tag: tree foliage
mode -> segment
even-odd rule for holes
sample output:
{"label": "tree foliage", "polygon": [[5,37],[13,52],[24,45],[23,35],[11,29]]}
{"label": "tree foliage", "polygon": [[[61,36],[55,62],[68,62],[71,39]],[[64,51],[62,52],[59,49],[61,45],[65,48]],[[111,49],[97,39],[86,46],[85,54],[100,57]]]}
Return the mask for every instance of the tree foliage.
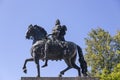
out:
{"label": "tree foliage", "polygon": [[106,71],[108,71],[104,69],[102,75],[101,76],[101,80],[120,80],[120,63],[118,64],[116,64],[118,65],[114,67],[114,69],[110,74],[106,75]]}
{"label": "tree foliage", "polygon": [[86,48],[86,52],[85,57],[89,67],[91,68],[90,73],[91,76],[99,76],[99,77],[104,74],[107,75],[112,73],[114,68],[120,61],[120,32],[119,32],[114,36],[113,37],[108,33],[110,32],[107,32],[104,30],[100,28],[96,29],[92,29],[90,33],[89,33],[87,38],[85,38],[86,43],[87,47]]}
{"label": "tree foliage", "polygon": [[[120,54],[120,31],[118,31],[116,35],[112,38],[114,38],[115,45],[114,43],[115,47],[115,50],[118,55]],[[118,58],[120,59],[120,57]],[[120,60],[119,60],[119,61],[120,61]]]}

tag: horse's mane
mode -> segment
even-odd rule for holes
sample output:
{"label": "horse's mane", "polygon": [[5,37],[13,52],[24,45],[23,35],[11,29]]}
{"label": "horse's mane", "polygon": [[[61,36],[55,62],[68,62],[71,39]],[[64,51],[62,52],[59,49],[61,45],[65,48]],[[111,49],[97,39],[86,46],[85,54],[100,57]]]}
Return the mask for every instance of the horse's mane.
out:
{"label": "horse's mane", "polygon": [[43,35],[47,35],[47,31],[42,27],[37,25],[33,25],[35,26],[33,27],[39,31],[43,32],[45,34]]}

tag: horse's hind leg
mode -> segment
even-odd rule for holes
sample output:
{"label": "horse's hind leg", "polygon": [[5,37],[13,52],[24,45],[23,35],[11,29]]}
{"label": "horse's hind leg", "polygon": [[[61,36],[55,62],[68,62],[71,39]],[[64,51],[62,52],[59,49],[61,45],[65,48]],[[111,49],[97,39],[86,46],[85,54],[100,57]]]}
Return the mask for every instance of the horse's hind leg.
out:
{"label": "horse's hind leg", "polygon": [[78,72],[78,76],[81,76],[80,66],[79,68],[78,64],[77,66],[75,62],[76,58],[76,54],[75,56],[71,58],[71,62],[72,68],[75,68]]}
{"label": "horse's hind leg", "polygon": [[70,65],[70,63],[68,59],[66,59],[64,60],[68,67],[61,71],[59,77],[63,77],[61,76],[65,74],[64,73],[68,70],[72,68]]}
{"label": "horse's hind leg", "polygon": [[33,61],[33,58],[28,58],[30,59],[26,59],[24,63],[23,70],[24,73],[27,73],[26,65],[28,61]]}
{"label": "horse's hind leg", "polygon": [[61,71],[59,75],[59,77],[63,77],[61,76],[65,74],[64,73],[68,70],[72,68],[68,66],[68,67]]}
{"label": "horse's hind leg", "polygon": [[72,62],[72,64],[73,68],[77,69],[78,73],[78,76],[81,76],[80,66],[79,68],[75,63],[76,62]]}

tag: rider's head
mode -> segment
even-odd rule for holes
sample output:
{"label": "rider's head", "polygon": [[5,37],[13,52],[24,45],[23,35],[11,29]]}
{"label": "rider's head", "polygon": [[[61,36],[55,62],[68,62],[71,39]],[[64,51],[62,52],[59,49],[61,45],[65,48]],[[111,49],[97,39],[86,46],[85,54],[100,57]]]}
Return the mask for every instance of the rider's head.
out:
{"label": "rider's head", "polygon": [[55,25],[60,25],[60,21],[61,20],[57,19]]}
{"label": "rider's head", "polygon": [[67,29],[66,25],[62,25],[62,27],[61,28],[65,31],[67,31]]}

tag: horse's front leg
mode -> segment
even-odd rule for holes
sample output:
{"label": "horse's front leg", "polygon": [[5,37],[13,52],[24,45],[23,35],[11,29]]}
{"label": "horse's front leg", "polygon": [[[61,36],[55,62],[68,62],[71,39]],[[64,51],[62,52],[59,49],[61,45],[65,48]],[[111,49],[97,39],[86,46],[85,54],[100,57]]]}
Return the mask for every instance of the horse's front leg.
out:
{"label": "horse's front leg", "polygon": [[26,65],[28,61],[33,61],[33,58],[28,58],[30,59],[26,59],[24,63],[23,70],[24,73],[27,73]]}
{"label": "horse's front leg", "polygon": [[34,59],[37,69],[37,73],[38,73],[37,77],[40,77],[40,70],[39,59],[39,55],[34,54],[36,55],[34,55]]}

